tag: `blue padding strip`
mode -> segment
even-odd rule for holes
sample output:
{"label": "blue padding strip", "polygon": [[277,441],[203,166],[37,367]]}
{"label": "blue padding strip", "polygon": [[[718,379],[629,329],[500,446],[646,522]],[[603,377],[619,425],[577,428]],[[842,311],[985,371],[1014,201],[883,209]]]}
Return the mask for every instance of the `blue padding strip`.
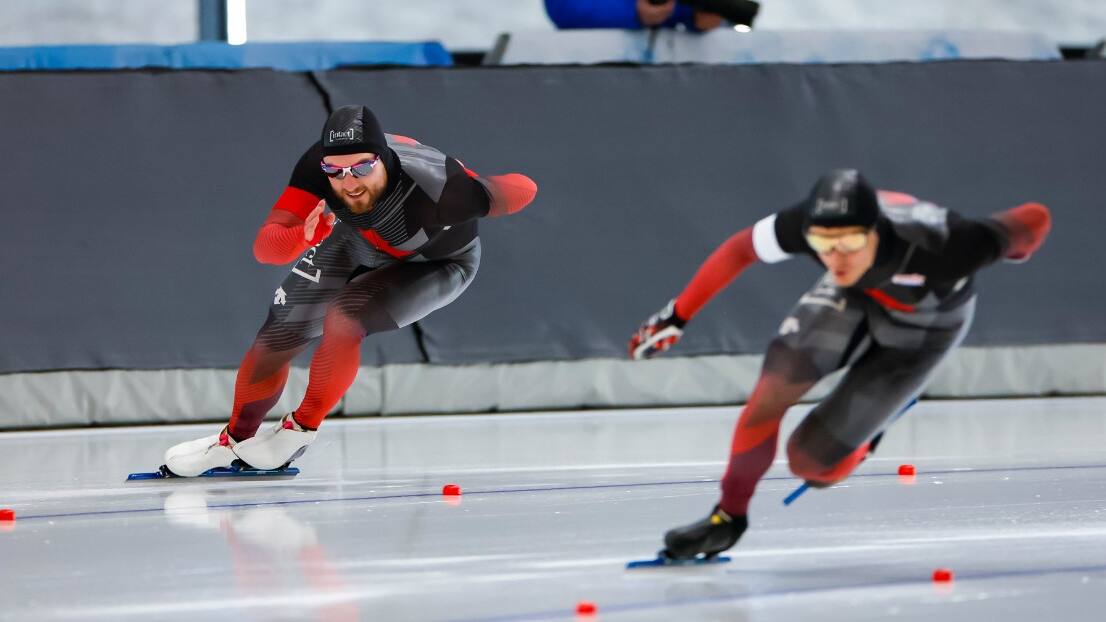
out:
{"label": "blue padding strip", "polygon": [[170,46],[150,45],[85,45],[14,47],[0,48],[0,71],[167,68],[172,69],[238,69],[269,68],[287,71],[327,70],[342,66],[371,65],[450,66],[453,59],[440,42],[399,43],[395,42],[338,42],[257,43],[238,45],[210,42]]}

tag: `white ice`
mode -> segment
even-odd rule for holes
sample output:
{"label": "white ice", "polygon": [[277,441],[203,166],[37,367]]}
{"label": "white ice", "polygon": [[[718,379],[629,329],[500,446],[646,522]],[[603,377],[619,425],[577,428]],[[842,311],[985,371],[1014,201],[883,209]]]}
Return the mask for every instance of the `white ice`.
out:
{"label": "white ice", "polygon": [[[1061,399],[921,402],[893,428],[878,453],[842,486],[808,493],[787,509],[780,502],[797,484],[779,459],[759,487],[750,512],[751,527],[726,565],[625,571],[625,561],[654,556],[664,530],[703,517],[714,502],[738,407],[604,411],[381,419],[329,420],[299,465],[303,474],[288,481],[203,480],[124,485],[126,473],[155,469],[168,445],[212,432],[218,425],[0,433],[0,507],[17,510],[15,524],[0,524],[0,620],[576,620],[575,603],[589,600],[599,607],[594,620],[920,620],[983,621],[1101,620],[1106,612],[1106,397]],[[445,483],[457,483],[465,492],[457,504],[439,494]],[[952,585],[935,585],[930,576],[937,567],[955,571]],[[905,462],[919,470],[914,484],[901,482],[895,470]],[[808,409],[799,406],[788,417],[785,434]]]}

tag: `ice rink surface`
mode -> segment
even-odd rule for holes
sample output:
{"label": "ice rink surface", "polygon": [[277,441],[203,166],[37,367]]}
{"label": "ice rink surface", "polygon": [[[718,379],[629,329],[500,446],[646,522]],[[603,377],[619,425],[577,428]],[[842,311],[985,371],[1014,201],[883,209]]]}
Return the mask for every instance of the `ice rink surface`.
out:
{"label": "ice rink surface", "polygon": [[[299,465],[302,475],[286,481],[203,480],[124,485],[127,473],[156,469],[166,446],[216,431],[213,425],[0,434],[0,507],[17,510],[15,524],[0,524],[0,620],[568,620],[932,620],[1009,622],[1106,619],[1106,398],[922,402],[893,428],[878,453],[842,486],[808,493],[788,508],[780,502],[797,484],[779,460],[761,484],[750,511],[751,526],[727,565],[626,571],[625,561],[654,556],[664,530],[703,517],[713,504],[737,408],[663,409],[328,421]],[[943,587],[930,579],[935,568],[953,569],[956,581]],[[460,503],[451,503],[439,493],[446,482],[463,487]],[[895,474],[901,463],[915,464],[919,475],[911,484]],[[577,617],[577,601],[595,602],[598,615]],[[808,409],[804,405],[788,415],[786,433]]]}

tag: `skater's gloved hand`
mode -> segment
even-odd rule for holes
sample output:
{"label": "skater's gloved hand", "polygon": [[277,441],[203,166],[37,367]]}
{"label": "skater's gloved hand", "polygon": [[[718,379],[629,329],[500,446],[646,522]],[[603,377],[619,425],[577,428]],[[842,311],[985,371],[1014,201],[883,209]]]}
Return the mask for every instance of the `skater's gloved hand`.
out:
{"label": "skater's gloved hand", "polygon": [[527,176],[516,173],[489,176],[480,180],[489,195],[489,215],[493,217],[499,217],[519,212],[533,201],[537,192],[537,187],[535,182]]}
{"label": "skater's gloved hand", "polygon": [[1012,263],[1021,263],[1027,261],[1032,254],[1037,251],[1043,243],[1051,228],[1051,213],[1047,207],[1038,203],[1026,203],[1000,213],[994,214],[990,217],[1002,224],[1008,235],[1008,247],[1005,260]]}
{"label": "skater's gloved hand", "polygon": [[320,200],[314,209],[307,216],[304,223],[304,239],[313,246],[318,244],[330,234],[336,221],[336,217],[333,213],[329,214],[323,214],[326,206],[325,200]]}
{"label": "skater's gloved hand", "polygon": [[631,358],[637,360],[648,358],[668,349],[676,343],[681,337],[686,322],[675,313],[675,298],[662,309],[645,321],[631,338],[629,344],[629,353]]}

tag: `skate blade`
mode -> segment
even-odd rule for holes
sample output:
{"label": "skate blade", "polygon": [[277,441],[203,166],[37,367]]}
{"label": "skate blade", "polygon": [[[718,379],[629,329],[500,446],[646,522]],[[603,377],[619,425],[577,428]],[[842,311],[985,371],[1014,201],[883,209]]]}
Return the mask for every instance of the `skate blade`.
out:
{"label": "skate blade", "polygon": [[700,556],[692,559],[680,560],[669,558],[661,552],[655,559],[630,561],[626,565],[626,569],[648,568],[659,567],[675,567],[698,566],[728,563],[732,561],[732,557],[720,555],[712,557],[708,557]]}
{"label": "skate blade", "polygon": [[275,469],[256,469],[236,464],[229,467],[219,467],[211,469],[195,477],[181,477],[174,474],[163,464],[156,472],[141,472],[128,474],[127,482],[159,480],[170,480],[185,481],[206,478],[240,478],[263,479],[286,479],[294,477],[301,471],[296,467],[286,467]]}

